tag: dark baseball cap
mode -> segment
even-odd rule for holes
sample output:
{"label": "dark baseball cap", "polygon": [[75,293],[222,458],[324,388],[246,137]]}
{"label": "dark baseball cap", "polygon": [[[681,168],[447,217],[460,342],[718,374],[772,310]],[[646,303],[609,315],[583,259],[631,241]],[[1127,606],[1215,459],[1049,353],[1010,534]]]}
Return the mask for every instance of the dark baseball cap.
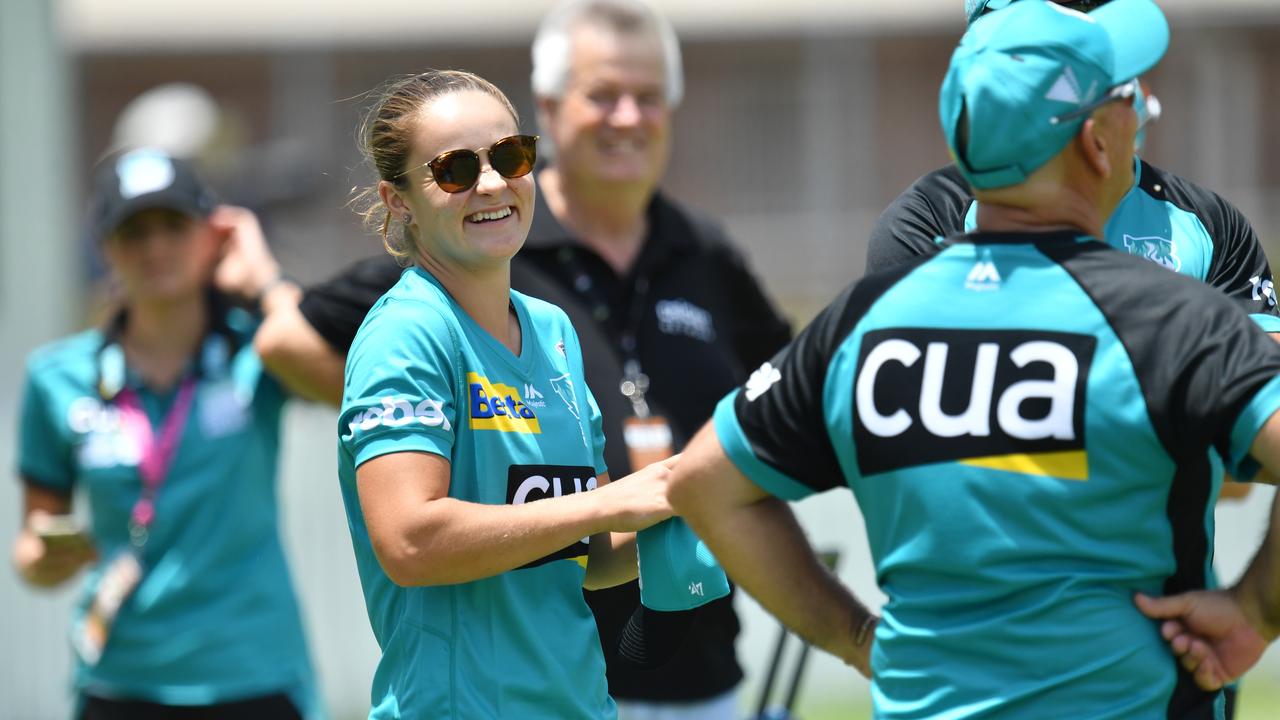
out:
{"label": "dark baseball cap", "polygon": [[[967,20],[970,24],[986,12],[1001,9],[1007,7],[1017,0],[965,0],[965,11]],[[1109,2],[1109,0],[1051,0],[1054,2],[1082,12],[1089,12]]]}
{"label": "dark baseball cap", "polygon": [[155,148],[140,148],[110,155],[99,163],[94,176],[90,219],[95,236],[99,239],[107,237],[123,222],[136,213],[151,209],[170,209],[199,218],[208,218],[216,204],[214,193],[201,179],[189,163]]}

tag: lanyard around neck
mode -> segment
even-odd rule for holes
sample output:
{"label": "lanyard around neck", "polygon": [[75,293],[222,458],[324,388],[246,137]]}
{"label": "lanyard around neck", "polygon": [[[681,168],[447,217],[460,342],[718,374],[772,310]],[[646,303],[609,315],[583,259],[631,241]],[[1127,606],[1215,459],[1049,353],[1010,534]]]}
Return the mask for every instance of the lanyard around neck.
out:
{"label": "lanyard around neck", "polygon": [[139,472],[142,482],[142,491],[130,514],[129,526],[130,538],[135,547],[141,548],[148,540],[149,528],[155,517],[155,499],[171,468],[184,429],[192,409],[196,384],[194,377],[188,376],[182,381],[173,404],[163,420],[158,435],[154,430],[135,390],[129,387],[121,389],[114,400],[121,415],[124,429],[141,449]]}

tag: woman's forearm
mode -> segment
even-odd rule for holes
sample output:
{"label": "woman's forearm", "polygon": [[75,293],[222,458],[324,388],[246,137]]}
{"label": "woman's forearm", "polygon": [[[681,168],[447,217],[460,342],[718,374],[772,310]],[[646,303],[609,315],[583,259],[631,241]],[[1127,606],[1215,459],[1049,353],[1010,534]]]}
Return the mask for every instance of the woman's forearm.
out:
{"label": "woman's forearm", "polygon": [[602,533],[591,538],[587,571],[584,587],[589,590],[597,590],[616,586],[630,581],[636,578],[638,574],[635,533],[631,532],[626,533]]}
{"label": "woman's forearm", "polygon": [[493,576],[519,567],[562,549],[583,538],[603,532],[607,517],[588,492],[519,505],[491,505],[467,502],[448,497],[431,500],[404,514],[401,529],[389,532],[370,532],[375,552],[389,577],[398,584],[408,586],[456,584]]}

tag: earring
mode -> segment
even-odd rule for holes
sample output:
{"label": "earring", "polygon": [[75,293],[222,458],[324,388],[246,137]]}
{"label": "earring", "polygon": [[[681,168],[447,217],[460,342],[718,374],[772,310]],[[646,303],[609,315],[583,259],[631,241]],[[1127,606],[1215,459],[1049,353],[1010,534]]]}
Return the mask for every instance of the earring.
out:
{"label": "earring", "polygon": [[412,216],[410,213],[406,213],[403,218],[403,222],[406,226],[412,224]]}

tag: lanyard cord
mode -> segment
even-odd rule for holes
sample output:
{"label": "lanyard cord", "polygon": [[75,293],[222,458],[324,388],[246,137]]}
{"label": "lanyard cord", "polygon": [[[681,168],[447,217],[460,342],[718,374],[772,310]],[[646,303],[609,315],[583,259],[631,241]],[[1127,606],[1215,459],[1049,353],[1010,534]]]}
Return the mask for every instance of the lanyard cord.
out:
{"label": "lanyard cord", "polygon": [[183,380],[173,404],[163,420],[159,433],[155,433],[150,421],[142,407],[137,394],[132,388],[125,387],[116,395],[115,402],[121,414],[125,430],[141,448],[141,457],[138,468],[142,483],[141,492],[130,513],[129,526],[130,540],[139,549],[147,543],[150,526],[155,516],[155,499],[171,468],[184,429],[192,409],[196,385],[194,377],[188,376]]}
{"label": "lanyard cord", "polygon": [[[631,284],[631,295],[619,343],[623,356],[623,378],[619,385],[619,390],[632,404],[635,415],[640,418],[648,418],[652,411],[644,397],[649,388],[649,377],[642,372],[638,349],[638,334],[649,297],[650,281],[647,273],[637,272]],[[598,321],[603,320],[595,313],[598,308],[610,308],[609,298],[593,280],[578,256],[578,248],[564,247],[558,254],[558,259],[569,271],[573,278],[573,288],[579,295],[588,297],[594,304],[593,315]]]}

